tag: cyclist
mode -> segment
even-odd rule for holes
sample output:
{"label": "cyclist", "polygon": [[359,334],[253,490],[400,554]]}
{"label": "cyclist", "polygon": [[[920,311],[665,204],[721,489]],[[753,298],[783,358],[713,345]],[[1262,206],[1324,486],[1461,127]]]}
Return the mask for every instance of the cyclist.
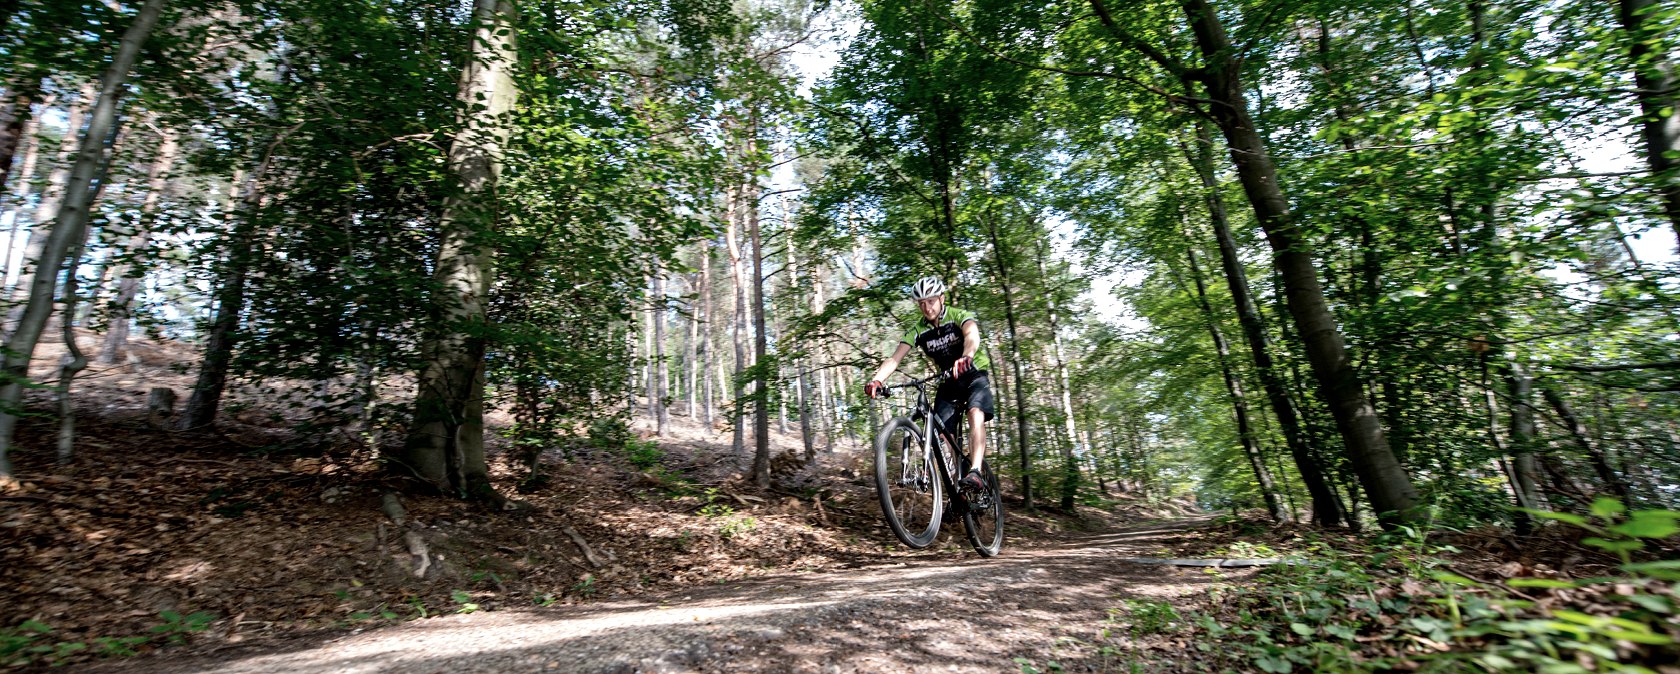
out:
{"label": "cyclist", "polygon": [[920,317],[911,323],[893,352],[880,366],[872,379],[865,386],[865,394],[876,399],[885,391],[883,381],[893,373],[912,346],[920,348],[940,372],[951,372],[952,378],[942,381],[935,394],[935,418],[949,438],[955,438],[958,419],[955,412],[958,405],[966,404],[968,425],[970,469],[958,482],[963,490],[982,491],[987,487],[979,470],[985,454],[985,436],[982,424],[996,415],[988,378],[989,358],[980,350],[981,340],[977,318],[970,312],[945,305],[946,286],[940,278],[929,276],[919,280],[911,287],[909,295],[918,305]]}

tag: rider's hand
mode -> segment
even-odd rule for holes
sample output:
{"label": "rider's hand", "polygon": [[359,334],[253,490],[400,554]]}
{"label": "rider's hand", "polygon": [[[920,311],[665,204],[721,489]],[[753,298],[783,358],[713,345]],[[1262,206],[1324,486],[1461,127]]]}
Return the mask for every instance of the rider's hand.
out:
{"label": "rider's hand", "polygon": [[873,380],[865,384],[864,389],[865,395],[872,399],[879,398],[885,391],[884,384],[878,380]]}
{"label": "rider's hand", "polygon": [[953,377],[960,377],[974,368],[972,357],[963,356],[956,360],[952,367],[951,371]]}

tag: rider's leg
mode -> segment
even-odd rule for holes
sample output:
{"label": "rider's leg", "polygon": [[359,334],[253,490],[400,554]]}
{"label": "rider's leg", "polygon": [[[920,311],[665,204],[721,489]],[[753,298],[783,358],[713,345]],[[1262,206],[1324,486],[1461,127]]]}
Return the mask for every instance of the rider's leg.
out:
{"label": "rider's leg", "polygon": [[985,442],[986,438],[983,425],[985,418],[983,410],[971,406],[967,410],[968,432],[968,442],[970,462],[970,466],[978,468],[982,465],[986,447]]}

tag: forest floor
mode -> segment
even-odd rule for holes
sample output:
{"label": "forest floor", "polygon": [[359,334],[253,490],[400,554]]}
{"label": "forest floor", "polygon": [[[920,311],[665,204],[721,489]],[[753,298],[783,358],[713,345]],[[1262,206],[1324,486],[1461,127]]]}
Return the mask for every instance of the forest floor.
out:
{"label": "forest floor", "polygon": [[[805,464],[797,436],[772,432],[773,488],[753,487],[726,429],[674,414],[666,437],[656,439],[643,417],[616,450],[570,441],[542,453],[543,481],[526,485],[499,438],[491,447],[492,480],[524,507],[506,511],[444,497],[404,494],[379,467],[372,449],[333,413],[288,402],[285,391],[235,388],[215,429],[180,433],[145,409],[150,388],[188,389],[191,348],[147,341],[128,364],[93,367],[77,384],[78,443],[72,465],[55,465],[50,390],[31,390],[13,456],[18,479],[0,490],[0,668],[113,672],[901,672],[931,670],[988,672],[1473,671],[1495,662],[1508,671],[1530,671],[1568,660],[1594,672],[1610,659],[1680,674],[1680,598],[1672,582],[1616,575],[1615,561],[1581,544],[1581,532],[1555,526],[1522,542],[1495,528],[1420,540],[1372,538],[1241,518],[1196,516],[1181,505],[1117,496],[1066,513],[1008,502],[1005,551],[989,561],[972,552],[955,524],[928,551],[903,550],[881,521],[866,453],[845,437]],[[1308,560],[1263,571],[1143,564],[1134,559],[1279,557]],[[1667,544],[1645,559],[1680,559]]]}
{"label": "forest floor", "polygon": [[[217,660],[245,652],[323,642],[353,634],[421,634],[459,623],[504,631],[509,620],[601,620],[679,605],[704,610],[700,622],[753,613],[754,592],[767,592],[784,608],[791,588],[868,628],[978,646],[951,663],[993,671],[1014,657],[1043,656],[1059,642],[1013,628],[1067,611],[1069,594],[1114,593],[1071,581],[1096,572],[1119,548],[1079,537],[1182,514],[1179,506],[1123,499],[1071,512],[1010,513],[1004,559],[989,563],[971,552],[956,530],[927,552],[902,550],[880,520],[867,455],[843,438],[809,465],[797,459],[798,437],[773,432],[775,486],[767,492],[750,485],[726,429],[675,415],[668,436],[637,451],[603,450],[578,443],[544,452],[545,483],[526,493],[515,493],[522,474],[493,446],[493,481],[529,508],[502,512],[444,497],[401,496],[400,523],[391,514],[393,487],[364,444],[268,391],[236,390],[215,430],[179,433],[146,412],[145,399],[152,386],[189,390],[182,366],[195,355],[181,344],[142,342],[129,363],[93,368],[77,381],[78,439],[74,464],[55,466],[52,445],[57,426],[46,390],[31,391],[28,404],[44,413],[24,418],[12,456],[20,481],[0,488],[0,652],[11,652],[5,665],[106,664],[121,669],[170,666],[195,653]],[[905,604],[903,616],[974,615],[973,606],[991,606],[991,620],[954,633],[938,621],[914,630],[874,617],[868,607],[894,597],[978,603],[952,611]],[[682,666],[718,669],[748,642],[703,641]],[[829,646],[795,635],[817,615],[796,609],[781,619],[784,645]],[[1118,588],[1130,578],[1162,578],[1161,569],[1128,568],[1097,585]],[[842,649],[853,655],[900,650],[883,644]],[[1080,616],[1100,622],[1107,607],[1096,601]],[[792,665],[780,655],[761,662],[769,670]],[[653,436],[644,417],[631,426],[644,439]],[[604,672],[623,659],[598,660]],[[845,639],[881,637],[865,630]],[[344,667],[323,660],[323,672]]]}

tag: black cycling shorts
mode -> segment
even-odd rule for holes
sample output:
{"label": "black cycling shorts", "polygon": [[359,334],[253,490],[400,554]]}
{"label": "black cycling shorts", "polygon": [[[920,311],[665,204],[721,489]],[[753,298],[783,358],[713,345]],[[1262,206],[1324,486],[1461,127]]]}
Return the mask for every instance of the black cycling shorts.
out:
{"label": "black cycling shorts", "polygon": [[958,423],[962,419],[958,409],[976,408],[982,410],[986,421],[992,420],[995,415],[995,408],[987,370],[977,370],[960,378],[947,380],[940,385],[935,393],[934,410],[936,419],[944,430],[954,438],[957,436]]}

